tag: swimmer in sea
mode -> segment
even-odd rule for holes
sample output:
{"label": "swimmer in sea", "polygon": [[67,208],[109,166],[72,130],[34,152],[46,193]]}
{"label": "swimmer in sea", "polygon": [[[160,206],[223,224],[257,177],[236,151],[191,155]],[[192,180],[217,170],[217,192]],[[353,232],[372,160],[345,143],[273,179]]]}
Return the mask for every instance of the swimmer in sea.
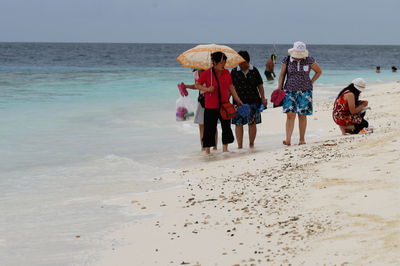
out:
{"label": "swimmer in sea", "polygon": [[271,57],[266,61],[266,65],[265,71],[264,73],[268,81],[273,81],[276,76],[274,72],[274,67],[276,60],[276,54],[271,54]]}

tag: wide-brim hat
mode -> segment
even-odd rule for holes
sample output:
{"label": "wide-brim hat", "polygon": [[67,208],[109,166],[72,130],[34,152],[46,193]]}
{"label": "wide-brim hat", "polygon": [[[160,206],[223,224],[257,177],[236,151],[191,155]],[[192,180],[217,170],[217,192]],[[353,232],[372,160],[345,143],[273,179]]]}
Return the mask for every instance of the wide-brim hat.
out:
{"label": "wide-brim hat", "polygon": [[352,83],[353,84],[355,88],[361,92],[365,91],[366,87],[366,81],[364,79],[360,78],[357,78],[353,80]]}
{"label": "wide-brim hat", "polygon": [[304,58],[308,56],[309,54],[308,50],[306,48],[306,44],[302,42],[299,41],[294,43],[293,48],[288,49],[288,52],[292,57],[297,58]]}

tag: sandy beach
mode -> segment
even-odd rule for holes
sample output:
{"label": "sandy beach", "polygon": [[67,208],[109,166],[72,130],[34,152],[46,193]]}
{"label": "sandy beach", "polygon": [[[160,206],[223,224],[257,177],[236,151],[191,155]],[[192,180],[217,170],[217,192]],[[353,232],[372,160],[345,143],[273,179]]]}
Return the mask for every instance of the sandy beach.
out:
{"label": "sandy beach", "polygon": [[117,200],[122,204],[133,204],[138,215],[149,215],[149,217],[112,233],[107,240],[108,246],[95,265],[345,265],[400,265],[400,161],[400,126],[399,122],[400,82],[370,86],[360,98],[368,100],[372,109],[367,114],[367,119],[374,128],[374,134],[343,136],[331,117],[332,100],[314,104],[314,114],[308,121],[308,135],[318,133],[318,137],[309,139],[307,145],[269,149],[262,143],[267,134],[281,134],[283,140],[285,118],[280,108],[265,111],[254,150],[240,152],[231,144],[231,154],[223,154],[219,151],[210,156],[204,156],[197,166],[173,172],[159,179],[177,179],[180,186],[166,190],[140,194]]}

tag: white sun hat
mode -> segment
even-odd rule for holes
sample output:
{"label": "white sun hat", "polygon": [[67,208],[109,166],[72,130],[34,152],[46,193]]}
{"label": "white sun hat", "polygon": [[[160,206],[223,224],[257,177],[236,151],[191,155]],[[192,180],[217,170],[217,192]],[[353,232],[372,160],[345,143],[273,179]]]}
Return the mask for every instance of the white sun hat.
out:
{"label": "white sun hat", "polygon": [[362,92],[366,89],[366,81],[364,79],[360,78],[357,78],[352,81],[352,82],[355,88],[358,90]]}
{"label": "white sun hat", "polygon": [[293,48],[288,49],[288,53],[294,58],[304,58],[308,56],[308,51],[306,48],[306,44],[302,42],[298,41],[293,44]]}

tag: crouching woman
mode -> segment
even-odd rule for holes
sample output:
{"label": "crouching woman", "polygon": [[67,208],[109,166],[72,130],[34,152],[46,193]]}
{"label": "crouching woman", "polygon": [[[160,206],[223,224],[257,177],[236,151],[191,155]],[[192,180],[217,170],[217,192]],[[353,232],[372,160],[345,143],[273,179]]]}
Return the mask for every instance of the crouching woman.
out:
{"label": "crouching woman", "polygon": [[368,122],[364,118],[365,114],[365,110],[368,109],[368,101],[363,101],[359,100],[360,93],[364,91],[366,87],[366,82],[362,78],[358,78],[353,80],[351,84],[342,90],[338,95],[335,101],[333,109],[333,118],[334,122],[338,125],[343,135],[350,134],[357,134],[361,131],[368,128]]}

